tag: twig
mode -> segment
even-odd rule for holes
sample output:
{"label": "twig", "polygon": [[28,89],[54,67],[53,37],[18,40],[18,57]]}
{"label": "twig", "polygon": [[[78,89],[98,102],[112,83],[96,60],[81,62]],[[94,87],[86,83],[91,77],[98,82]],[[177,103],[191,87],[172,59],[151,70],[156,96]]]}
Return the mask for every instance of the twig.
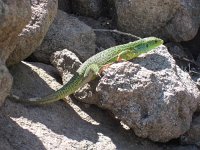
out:
{"label": "twig", "polygon": [[200,65],[194,61],[184,57],[178,56],[180,55],[173,54],[174,57],[180,60],[187,61],[185,62],[191,63],[197,66],[198,67],[200,67]]}
{"label": "twig", "polygon": [[111,32],[119,34],[124,35],[138,39],[142,39],[141,38],[135,35],[128,33],[116,30],[117,29],[112,30],[108,29],[93,29],[94,31],[101,32]]}

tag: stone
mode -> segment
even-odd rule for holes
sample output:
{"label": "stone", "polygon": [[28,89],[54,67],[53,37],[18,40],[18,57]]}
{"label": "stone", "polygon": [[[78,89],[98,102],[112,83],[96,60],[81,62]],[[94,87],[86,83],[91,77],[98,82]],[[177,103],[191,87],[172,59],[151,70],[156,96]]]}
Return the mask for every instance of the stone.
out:
{"label": "stone", "polygon": [[53,52],[65,49],[65,48],[73,52],[77,55],[78,55],[81,60],[85,60],[91,56],[95,54],[95,47],[96,49],[95,40],[95,35],[91,28],[85,24],[81,21],[80,21],[75,17],[71,16],[64,12],[60,10],[59,9],[56,17],[48,32],[39,48],[37,48],[36,52],[33,53],[33,57],[37,59],[38,61],[48,63],[51,55]]}
{"label": "stone", "polygon": [[12,51],[14,50],[14,46],[15,46],[17,42],[16,39],[18,35],[25,26],[29,21],[31,16],[31,8],[30,1],[22,0],[12,1],[14,0],[0,0],[0,36],[0,58],[2,62],[5,62],[9,56]]}
{"label": "stone", "polygon": [[54,67],[57,67],[55,68],[59,71],[61,78],[62,76],[62,81],[63,83],[67,83],[76,71],[80,66],[82,63],[76,55],[72,52],[66,49],[61,50],[63,51],[57,51],[53,53],[50,60]]}
{"label": "stone", "polygon": [[149,139],[153,141],[161,142],[165,142],[179,137],[187,131],[189,130],[192,119],[192,114],[196,111],[200,101],[200,94],[198,89],[187,73],[182,71],[176,64],[175,61],[164,46],[162,46],[150,53],[144,58],[140,57],[133,60],[133,62],[124,62],[111,65],[105,73],[105,74],[101,79],[96,89],[100,96],[100,98],[97,104],[99,107],[110,110],[116,117],[128,126],[140,137]]}
{"label": "stone", "polygon": [[161,37],[167,40],[176,41],[174,42],[186,41],[190,40],[196,36],[200,23],[200,16],[199,18],[200,10],[200,0],[193,0],[189,2],[186,0],[177,0],[173,1],[169,0],[150,0],[146,1],[136,0],[113,0],[116,10],[116,17],[118,28],[123,31],[130,32],[138,36],[145,37],[152,35]]}
{"label": "stone", "polygon": [[57,11],[57,0],[42,0],[38,1],[34,0],[31,0],[31,4],[32,14],[31,19],[27,25],[26,26],[18,36],[16,40],[17,40],[17,44],[15,46],[14,50],[7,60],[7,65],[12,65],[18,63],[26,58],[32,54],[35,50],[41,43],[52,22]]}
{"label": "stone", "polygon": [[84,16],[97,18],[98,17],[99,17],[103,9],[103,0],[73,0],[72,2],[71,0],[72,7],[72,11],[77,14]]}

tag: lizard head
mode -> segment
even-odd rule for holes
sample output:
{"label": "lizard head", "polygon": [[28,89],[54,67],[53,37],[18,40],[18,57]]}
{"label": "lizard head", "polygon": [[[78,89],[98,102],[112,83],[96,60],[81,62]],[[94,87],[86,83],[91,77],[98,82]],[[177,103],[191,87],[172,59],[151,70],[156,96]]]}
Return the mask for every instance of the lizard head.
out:
{"label": "lizard head", "polygon": [[149,38],[144,38],[140,40],[139,39],[137,43],[137,40],[136,43],[133,48],[133,53],[138,56],[141,54],[146,53],[163,44],[163,40],[155,37],[147,37]]}

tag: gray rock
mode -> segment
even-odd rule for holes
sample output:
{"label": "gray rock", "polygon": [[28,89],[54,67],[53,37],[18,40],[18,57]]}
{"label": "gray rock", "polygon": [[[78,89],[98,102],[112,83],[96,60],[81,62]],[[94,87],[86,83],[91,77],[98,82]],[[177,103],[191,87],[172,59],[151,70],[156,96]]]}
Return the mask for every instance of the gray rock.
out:
{"label": "gray rock", "polygon": [[190,40],[196,36],[199,27],[200,21],[199,13],[200,15],[200,1],[196,0],[193,0],[189,2],[186,0],[177,0],[173,1],[169,0],[153,0],[149,1],[133,0],[114,0],[117,16],[116,16],[118,27],[122,30],[127,31],[142,37],[150,36],[151,35],[156,35],[168,39],[178,42],[181,41],[186,41]]}
{"label": "gray rock", "polygon": [[79,58],[85,60],[92,55],[94,55],[95,51],[95,35],[91,28],[76,18],[72,16],[71,16],[64,12],[60,10],[59,9],[56,17],[47,34],[44,39],[43,43],[41,45],[33,55],[36,58],[40,61],[47,63],[49,63],[49,59],[52,53],[56,51],[62,50],[66,48],[80,56]]}
{"label": "gray rock", "polygon": [[103,1],[101,0],[73,0],[72,2],[71,0],[72,7],[72,11],[77,14],[79,14],[83,16],[93,17],[95,18],[99,17],[103,9]]}
{"label": "gray rock", "polygon": [[154,141],[165,142],[178,137],[184,133],[189,129],[193,114],[197,108],[198,104],[200,101],[200,93],[188,74],[184,72],[176,65],[174,60],[165,47],[163,46],[158,48],[155,52],[146,56],[145,59],[141,58],[134,59],[134,63],[128,62],[114,64],[109,68],[101,79],[97,87],[97,91],[101,96],[98,103],[98,106],[111,110],[117,118],[123,121],[127,125],[134,130],[135,134],[139,136],[139,137],[148,138]]}
{"label": "gray rock", "polygon": [[16,40],[17,40],[17,45],[16,45],[14,50],[7,60],[7,64],[10,65],[12,65],[18,63],[26,58],[32,54],[35,50],[41,43],[45,35],[49,28],[49,27],[52,22],[57,11],[57,0],[43,0],[41,1],[31,0],[31,4],[32,14],[31,20],[22,31],[18,36]]}
{"label": "gray rock", "polygon": [[61,51],[57,51],[53,53],[50,60],[52,64],[56,67],[60,74],[62,78],[62,81],[64,84],[68,82],[73,75],[80,66],[82,63],[76,55],[72,52],[66,49],[65,49]]}
{"label": "gray rock", "polygon": [[5,64],[0,61],[0,105],[1,107],[5,99],[9,94],[12,84],[12,77],[9,72],[5,65]]}
{"label": "gray rock", "polygon": [[14,48],[17,42],[16,39],[17,36],[29,21],[31,16],[31,10],[30,1],[22,0],[15,1],[11,0],[0,0],[0,58],[2,62],[5,62]]}

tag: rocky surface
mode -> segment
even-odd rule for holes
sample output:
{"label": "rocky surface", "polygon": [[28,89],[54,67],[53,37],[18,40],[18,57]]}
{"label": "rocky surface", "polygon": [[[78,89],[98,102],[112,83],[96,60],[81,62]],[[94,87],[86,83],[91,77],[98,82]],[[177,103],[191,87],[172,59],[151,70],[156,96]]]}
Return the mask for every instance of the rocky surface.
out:
{"label": "rocky surface", "polygon": [[49,63],[49,59],[52,53],[56,51],[61,50],[66,48],[75,53],[79,56],[80,59],[85,60],[89,57],[95,54],[95,46],[96,48],[95,41],[95,35],[91,28],[76,18],[67,14],[65,12],[58,10],[57,16],[56,17],[47,34],[45,37],[43,42],[33,55],[37,60],[47,63]]}
{"label": "rocky surface", "polygon": [[[147,140],[141,139],[135,136],[133,132],[123,125],[117,120],[110,116],[108,112],[100,109],[94,106],[88,107],[86,108],[84,104],[76,101],[73,101],[67,96],[67,103],[63,102],[57,102],[52,104],[39,107],[27,106],[7,100],[6,102],[0,111],[0,120],[1,124],[0,129],[0,137],[1,141],[0,148],[12,150],[33,149],[47,150],[54,149],[58,150],[63,149],[105,149],[113,150],[118,149],[159,150],[177,149],[180,150],[195,150],[198,148],[194,146],[176,146],[173,144],[169,144],[169,145],[153,143]],[[53,67],[39,63],[22,63],[12,67],[11,71],[14,78],[14,85],[12,91],[23,97],[31,97],[41,95],[45,95],[50,92],[52,92],[61,86],[54,78],[58,78],[58,72]]]}
{"label": "rocky surface", "polygon": [[32,14],[31,19],[29,22],[23,30],[18,36],[16,40],[17,40],[17,43],[14,50],[7,60],[7,64],[10,65],[12,65],[18,63],[28,57],[32,53],[34,52],[36,48],[40,45],[44,37],[56,14],[57,10],[57,0],[42,0],[38,1],[34,0],[31,0],[31,8]]}
{"label": "rocky surface", "polygon": [[[199,91],[189,76],[177,67],[175,62],[163,46],[154,53],[146,55],[144,59],[140,57],[130,62],[114,64],[99,78],[87,84],[73,95],[66,97],[67,103],[61,101],[42,107],[26,106],[7,100],[0,110],[0,149],[18,150],[26,149],[120,149],[185,150],[194,150],[199,149],[199,113],[192,114],[200,109]],[[10,67],[14,81],[12,92],[24,98],[43,96],[61,87],[61,83],[67,82],[82,62],[95,53],[114,45],[128,42],[134,40],[112,32],[93,32],[93,28],[106,28],[122,30],[144,37],[151,35],[164,38],[171,53],[189,59],[185,61],[181,58],[178,63],[184,71],[197,75],[196,81],[200,81],[198,60],[199,34],[196,34],[200,23],[200,2],[196,0],[187,1],[183,0],[170,1],[166,0],[141,1],[133,0],[73,0],[58,0],[60,8],[68,13],[59,12],[49,31],[49,28],[57,11],[57,0],[32,0],[28,1],[22,0],[13,1],[7,0],[0,1],[0,105],[2,105],[11,88],[12,78],[5,65],[6,60],[8,65],[14,64],[24,59],[37,50],[28,60],[38,61],[49,63],[50,55],[56,51],[51,58],[51,62],[59,71],[58,73],[54,67],[40,63],[22,63]],[[177,137],[181,137],[166,144],[155,143],[150,141],[166,142]],[[177,41],[187,41],[197,35],[194,39],[188,42],[177,43]],[[98,105],[101,109],[85,103]],[[41,43],[46,33],[47,34],[42,44]],[[83,15],[85,16],[77,16],[73,14]],[[192,58],[187,54],[192,54]]]}
{"label": "rocky surface", "polygon": [[134,64],[126,62],[112,65],[105,75],[101,79],[97,87],[97,91],[100,93],[101,97],[99,100],[98,106],[111,110],[117,118],[121,120],[130,127],[132,128],[137,135],[144,138],[148,138],[154,141],[165,142],[178,137],[184,133],[189,129],[193,114],[197,109],[200,98],[200,94],[196,86],[192,81],[188,74],[184,72],[176,65],[174,60],[170,54],[167,51],[166,47],[161,47],[153,54],[146,56],[145,59],[140,58],[133,60]]}
{"label": "rocky surface", "polygon": [[117,16],[117,21],[118,27],[122,30],[135,34],[139,36],[144,37],[151,35],[158,35],[167,39],[178,42],[179,41],[186,41],[190,40],[196,36],[199,26],[200,22],[200,18],[198,14],[200,13],[200,2],[197,0],[193,0],[189,2],[186,0],[177,0],[173,1],[169,0],[150,0],[146,1],[136,0],[113,0],[115,5]]}

